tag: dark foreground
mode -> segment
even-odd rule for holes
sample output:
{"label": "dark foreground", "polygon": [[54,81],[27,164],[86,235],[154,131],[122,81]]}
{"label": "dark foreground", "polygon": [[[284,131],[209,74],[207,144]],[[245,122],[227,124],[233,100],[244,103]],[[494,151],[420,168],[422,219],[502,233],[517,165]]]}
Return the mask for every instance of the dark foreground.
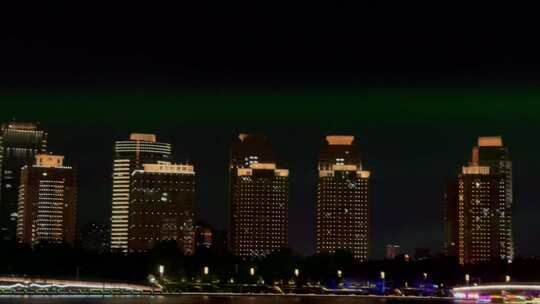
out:
{"label": "dark foreground", "polygon": [[347,304],[351,303],[368,304],[396,304],[400,303],[415,304],[442,304],[451,303],[453,300],[438,298],[414,298],[408,297],[396,298],[365,296],[322,296],[308,295],[304,296],[292,295],[279,296],[271,295],[183,295],[179,296],[71,296],[0,296],[0,304],[8,303],[41,304],[102,304],[190,304],[245,304],[249,303],[254,304],[265,304],[269,303],[284,304],[288,303],[311,304],[327,304],[334,303]]}

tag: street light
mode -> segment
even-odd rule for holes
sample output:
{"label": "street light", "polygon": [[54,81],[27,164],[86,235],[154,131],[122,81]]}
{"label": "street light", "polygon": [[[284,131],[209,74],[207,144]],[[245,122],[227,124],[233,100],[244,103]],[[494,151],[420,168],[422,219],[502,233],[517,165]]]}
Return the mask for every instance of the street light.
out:
{"label": "street light", "polygon": [[209,273],[209,267],[205,266],[204,266],[203,270],[203,274],[206,275],[210,274]]}
{"label": "street light", "polygon": [[425,271],[423,274],[424,279],[427,279],[428,275]]}
{"label": "street light", "polygon": [[162,279],[164,274],[164,265],[159,265],[158,268],[159,276],[160,274],[160,279]]}
{"label": "street light", "polygon": [[384,294],[386,287],[385,284],[386,286],[385,279],[386,275],[384,271],[381,271],[380,273],[381,285],[382,291]]}
{"label": "street light", "polygon": [[341,272],[343,271],[339,270],[337,272],[337,277],[340,278],[341,278],[343,273]]}
{"label": "street light", "polygon": [[295,277],[299,277],[300,272],[299,269],[294,269],[294,273]]}
{"label": "street light", "polygon": [[508,275],[506,275],[505,278],[505,282],[507,283],[511,281],[511,277]]}
{"label": "street light", "polygon": [[467,285],[468,285],[470,281],[470,277],[469,274],[465,274],[465,281]]}
{"label": "street light", "polygon": [[253,276],[255,275],[255,268],[253,267],[251,267],[249,271],[250,275]]}

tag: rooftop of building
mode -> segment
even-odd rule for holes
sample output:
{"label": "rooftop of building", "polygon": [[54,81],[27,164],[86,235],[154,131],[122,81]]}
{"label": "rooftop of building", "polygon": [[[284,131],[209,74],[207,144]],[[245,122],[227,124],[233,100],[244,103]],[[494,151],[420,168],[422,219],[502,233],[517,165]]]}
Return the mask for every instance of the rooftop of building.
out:
{"label": "rooftop of building", "polygon": [[327,141],[329,145],[352,145],[354,141],[355,137],[350,135],[329,135],[327,136],[326,137],[326,141]]}
{"label": "rooftop of building", "polygon": [[143,164],[143,170],[135,170],[132,174],[141,173],[159,173],[180,174],[195,174],[194,166],[189,164],[174,164],[170,162],[162,161],[157,162],[159,163],[153,163]]}
{"label": "rooftop of building", "polygon": [[156,135],[154,134],[135,133],[131,133],[130,136],[130,140],[137,141],[143,141],[152,142],[156,142]]}
{"label": "rooftop of building", "polygon": [[5,124],[2,125],[3,129],[12,129],[28,131],[33,131],[38,130],[38,123],[30,122],[18,122],[12,121],[12,122]]}
{"label": "rooftop of building", "polygon": [[37,154],[35,157],[35,165],[41,167],[48,167],[52,168],[63,167],[63,164],[64,156],[60,155],[44,154]]}
{"label": "rooftop of building", "polygon": [[501,136],[480,136],[482,137],[478,137],[478,146],[481,147],[502,147],[503,145],[503,141]]}

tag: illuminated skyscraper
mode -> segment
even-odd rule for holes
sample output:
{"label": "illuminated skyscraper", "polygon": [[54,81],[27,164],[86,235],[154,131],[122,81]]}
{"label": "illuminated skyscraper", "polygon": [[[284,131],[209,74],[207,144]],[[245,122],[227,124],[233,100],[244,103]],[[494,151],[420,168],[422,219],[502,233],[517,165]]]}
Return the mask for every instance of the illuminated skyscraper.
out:
{"label": "illuminated skyscraper", "polygon": [[288,198],[289,190],[288,179],[289,171],[280,165],[267,139],[263,136],[248,134],[239,134],[239,140],[233,144],[230,169],[230,211],[231,215],[230,230],[230,248],[235,255],[246,257],[251,256],[265,255],[288,245]]}
{"label": "illuminated skyscraper", "polygon": [[116,141],[114,148],[113,171],[112,205],[111,226],[111,249],[127,252],[128,246],[129,211],[130,193],[131,177],[134,170],[142,169],[144,164],[156,163],[159,161],[170,161],[171,157],[171,145],[167,143],[156,142],[156,136],[151,134],[139,134],[135,133],[130,135],[130,140]]}
{"label": "illuminated skyscraper", "polygon": [[2,125],[0,132],[0,167],[1,184],[0,197],[0,239],[5,240],[15,239],[16,233],[16,222],[19,186],[20,182],[21,170],[23,166],[33,164],[36,155],[40,153],[45,153],[47,148],[47,133],[39,128],[36,123],[13,122]]}
{"label": "illuminated skyscraper", "polygon": [[502,137],[479,137],[477,146],[473,148],[472,160],[468,166],[463,167],[455,183],[449,184],[445,199],[445,248],[447,254],[457,256],[461,264],[465,264],[496,260],[512,260],[514,255],[512,231],[512,209],[513,199],[511,162],[507,148],[503,146]]}
{"label": "illuminated skyscraper", "polygon": [[59,243],[65,242],[73,244],[76,236],[76,193],[77,193],[75,172],[72,167],[64,166],[63,161],[64,157],[59,155],[37,154],[35,164],[22,167],[19,194],[17,229],[17,238],[21,242],[34,245],[40,242]]}
{"label": "illuminated skyscraper", "polygon": [[195,183],[195,171],[192,165],[173,164],[161,161],[155,164],[143,164],[143,169],[134,170],[131,179],[131,188],[129,214],[129,231],[128,252],[143,252],[151,249],[158,243],[162,241],[175,241],[185,254],[193,254],[194,248],[194,230],[193,226]]}
{"label": "illuminated skyscraper", "polygon": [[349,250],[357,260],[365,260],[369,257],[370,235],[370,172],[363,170],[356,144],[353,136],[335,136],[327,136],[320,154],[318,169],[319,175],[317,189],[316,216],[316,253],[325,252],[333,253],[337,250]]}

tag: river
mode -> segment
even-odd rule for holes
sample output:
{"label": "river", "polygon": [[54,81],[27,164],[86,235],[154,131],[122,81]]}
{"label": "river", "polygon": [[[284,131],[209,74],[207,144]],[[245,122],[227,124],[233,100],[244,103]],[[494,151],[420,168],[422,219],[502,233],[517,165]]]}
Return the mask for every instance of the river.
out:
{"label": "river", "polygon": [[392,298],[370,297],[346,296],[297,296],[293,295],[283,296],[263,296],[259,295],[255,296],[245,295],[240,296],[202,295],[183,295],[179,296],[101,296],[0,296],[0,304],[109,304],[275,304],[331,304],[335,303],[344,304],[398,304],[402,303],[409,304],[448,304],[453,302],[450,300],[444,299]]}

